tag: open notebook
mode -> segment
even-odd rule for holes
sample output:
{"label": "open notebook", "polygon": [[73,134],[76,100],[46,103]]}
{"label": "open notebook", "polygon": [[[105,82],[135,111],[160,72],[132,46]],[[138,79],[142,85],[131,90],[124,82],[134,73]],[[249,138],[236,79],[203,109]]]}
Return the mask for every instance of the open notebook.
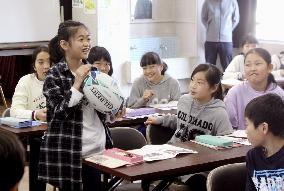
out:
{"label": "open notebook", "polygon": [[[131,150],[127,151],[123,151],[119,149],[115,148],[104,151],[104,153],[99,155],[94,155],[90,157],[85,159],[87,161],[111,168],[115,168],[120,167],[126,165],[131,165],[138,164],[142,162],[147,162],[159,160],[163,160],[173,158],[177,156],[178,154],[187,153],[191,154],[192,153],[197,153],[197,151],[192,150],[167,144],[162,144],[164,145],[146,145],[144,146],[140,149]],[[128,160],[124,158],[132,158],[135,160]]]}

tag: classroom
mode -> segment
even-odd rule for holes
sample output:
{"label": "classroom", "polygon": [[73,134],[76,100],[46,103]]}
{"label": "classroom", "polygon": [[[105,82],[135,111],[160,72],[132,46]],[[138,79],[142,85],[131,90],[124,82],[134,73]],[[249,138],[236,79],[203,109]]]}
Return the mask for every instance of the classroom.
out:
{"label": "classroom", "polygon": [[[20,0],[6,1],[2,0],[0,10],[0,20],[3,26],[0,32],[0,140],[6,141],[6,132],[14,134],[13,139],[20,145],[18,149],[24,152],[24,172],[13,189],[20,191],[63,190],[177,190],[226,190],[230,187],[236,190],[262,190],[284,189],[282,177],[282,187],[273,177],[277,169],[284,174],[284,166],[280,163],[284,158],[281,153],[284,148],[284,134],[279,129],[283,112],[280,107],[284,99],[284,28],[275,23],[281,23],[279,16],[284,4],[281,0],[270,2],[263,0],[79,0]],[[146,146],[167,144],[192,151],[195,154],[180,154],[173,158],[150,163],[145,161],[141,164],[114,168],[100,164],[91,157],[95,154],[101,154],[113,147],[125,150],[142,149]],[[263,164],[255,158],[260,155],[266,160],[278,157],[279,161],[275,168]],[[227,186],[223,179],[230,175],[234,178],[242,176],[241,180],[232,180]],[[266,115],[252,113],[261,106],[265,107]],[[217,145],[220,140],[229,142],[230,146]],[[229,168],[224,176],[220,166]],[[4,149],[11,149],[0,146],[0,158]],[[269,115],[275,109],[280,115]],[[259,166],[253,166],[253,160],[257,160]],[[263,157],[259,152],[259,148],[263,148]],[[60,168],[60,174],[52,169]],[[220,173],[220,177],[213,173]]]}

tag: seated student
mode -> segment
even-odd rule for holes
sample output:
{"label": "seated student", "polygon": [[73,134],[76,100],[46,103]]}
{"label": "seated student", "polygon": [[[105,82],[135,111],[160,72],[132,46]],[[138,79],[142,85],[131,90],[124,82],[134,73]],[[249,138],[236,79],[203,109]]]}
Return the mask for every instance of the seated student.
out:
{"label": "seated student", "polygon": [[132,108],[136,108],[148,106],[149,104],[166,103],[170,101],[177,101],[180,97],[181,92],[180,91],[180,87],[178,81],[174,79],[165,73],[167,69],[167,65],[162,62],[158,54],[154,52],[148,52],[143,55],[141,59],[140,65],[143,69],[143,75],[135,80],[133,84],[128,102],[128,107]]}
{"label": "seated student", "polygon": [[[232,133],[233,129],[230,123],[228,115],[226,111],[224,102],[222,100],[223,96],[220,82],[222,74],[216,66],[209,64],[199,64],[194,70],[191,76],[191,80],[189,85],[190,93],[181,97],[178,102],[177,111],[177,115],[168,115],[160,117],[149,117],[145,123],[146,124],[155,124],[176,129],[174,134],[169,143],[183,142],[195,139],[196,135],[208,134],[213,135],[224,135]],[[206,190],[206,177],[200,174],[193,175],[185,182],[190,186],[191,190]]]}
{"label": "seated student", "polygon": [[6,131],[0,130],[0,190],[3,191],[17,191],[19,183],[24,173],[25,155],[25,151],[22,144],[21,143],[15,135]]}
{"label": "seated student", "polygon": [[33,51],[32,58],[32,62],[33,68],[35,72],[24,76],[20,79],[15,89],[14,96],[13,94],[11,109],[10,113],[12,117],[32,119],[35,120],[46,121],[46,100],[43,94],[43,85],[46,74],[51,65],[49,56],[48,47],[44,46],[40,46]]}
{"label": "seated student", "polygon": [[284,77],[284,51],[282,51],[278,54],[275,54],[271,56],[271,57],[273,68],[272,74],[273,74],[275,78],[277,78]]}
{"label": "seated student", "polygon": [[223,74],[223,79],[234,79],[243,80],[244,78],[244,62],[245,54],[250,50],[257,47],[258,43],[257,39],[254,36],[248,35],[243,38],[241,43],[242,51],[239,55],[235,56],[228,66]]}
{"label": "seated student", "polygon": [[[32,57],[32,65],[35,72],[24,76],[20,79],[17,85],[12,99],[11,112],[12,117],[22,118],[26,118],[34,120],[46,121],[46,100],[43,94],[43,86],[47,71],[48,71],[51,65],[49,51],[47,46],[41,46],[36,48],[33,52]],[[37,181],[37,176],[39,155],[39,151],[41,139],[39,138],[35,138],[29,140],[30,147],[34,150],[33,155],[30,155],[29,159],[31,171],[30,178],[32,180],[30,186],[31,190],[44,191],[46,186],[45,183]],[[25,145],[28,144],[24,142]]]}
{"label": "seated student", "polygon": [[269,52],[264,49],[260,48],[256,48],[251,50],[246,54],[245,59],[245,77],[247,80],[242,83],[231,88],[228,92],[225,98],[225,102],[227,111],[233,128],[238,129],[245,129],[245,121],[243,113],[248,102],[254,98],[268,93],[275,93],[279,95],[284,99],[284,91],[277,85],[273,76],[271,73],[272,68],[271,59]]}
{"label": "seated student", "polygon": [[109,75],[110,76],[112,76],[113,72],[113,70],[111,58],[110,53],[103,47],[95,46],[90,49],[90,52],[88,56],[87,61],[95,67],[100,71]]}
{"label": "seated student", "polygon": [[247,138],[255,148],[251,149],[247,154],[246,158],[247,174],[246,191],[261,190],[271,191],[274,190],[284,190],[284,127],[283,129],[284,121],[284,103],[282,98],[275,94],[267,94],[256,98],[249,102],[245,110],[246,128]]}

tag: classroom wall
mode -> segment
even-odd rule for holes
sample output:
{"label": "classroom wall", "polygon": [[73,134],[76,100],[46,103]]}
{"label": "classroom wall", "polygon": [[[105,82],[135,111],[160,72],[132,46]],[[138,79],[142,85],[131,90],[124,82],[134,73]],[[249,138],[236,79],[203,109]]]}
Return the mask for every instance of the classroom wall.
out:
{"label": "classroom wall", "polygon": [[[198,18],[197,11],[199,4],[197,0],[192,1],[184,0],[157,0],[153,1],[153,19],[150,23],[149,21],[130,22],[130,0],[111,1],[106,5],[103,0],[97,0],[97,10],[96,15],[86,15],[82,9],[73,9],[73,19],[84,22],[88,26],[96,29],[94,35],[96,39],[96,44],[106,47],[109,51],[112,57],[114,69],[114,73],[113,75],[118,81],[122,88],[123,93],[127,96],[130,92],[131,88],[131,84],[127,80],[127,62],[129,62],[129,38],[157,37],[178,36],[180,40],[181,51],[178,53],[178,57],[182,57],[189,58],[190,62],[189,64],[193,66],[199,61],[198,37],[199,25],[196,21],[196,18]],[[188,92],[188,79],[183,79],[179,81],[181,86],[182,92]],[[181,14],[183,9],[185,14]],[[164,14],[170,12],[172,14]],[[176,6],[177,3],[180,6]]]}
{"label": "classroom wall", "polygon": [[[173,15],[168,18],[164,15],[160,17],[154,14],[155,20],[152,22],[145,21],[137,22],[130,22],[130,0],[110,1],[107,5],[104,0],[97,0],[97,11],[95,15],[86,15],[82,9],[73,9],[73,19],[79,20],[85,23],[93,33],[93,45],[105,46],[109,51],[112,57],[114,69],[114,76],[122,87],[122,91],[126,96],[129,95],[131,89],[131,85],[127,80],[127,63],[129,60],[129,39],[132,38],[155,37],[177,36],[181,39],[179,57],[187,57],[191,60],[190,64],[194,66],[194,65],[205,62],[204,53],[205,29],[201,21],[200,13],[204,0],[169,0],[165,3],[160,5],[159,10],[167,11],[172,4],[170,1],[174,2],[173,10]],[[282,44],[261,43],[261,46],[271,51],[271,53],[277,53],[284,49]],[[179,80],[181,86],[182,92],[188,92],[188,79]],[[161,0],[154,1],[157,3],[161,2]]]}
{"label": "classroom wall", "polygon": [[282,51],[284,51],[284,44],[279,42],[275,42],[261,41],[260,43],[260,47],[267,49],[271,54],[278,54]]}

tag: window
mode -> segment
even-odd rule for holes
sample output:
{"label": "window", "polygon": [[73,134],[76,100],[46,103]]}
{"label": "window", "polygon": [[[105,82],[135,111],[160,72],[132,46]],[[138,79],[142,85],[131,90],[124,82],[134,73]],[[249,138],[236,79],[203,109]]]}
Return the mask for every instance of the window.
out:
{"label": "window", "polygon": [[276,41],[280,41],[284,42],[284,32],[283,15],[282,17],[284,10],[284,1],[282,0],[269,0],[271,1],[263,0],[258,0],[257,2],[256,17],[256,36],[259,40]]}

